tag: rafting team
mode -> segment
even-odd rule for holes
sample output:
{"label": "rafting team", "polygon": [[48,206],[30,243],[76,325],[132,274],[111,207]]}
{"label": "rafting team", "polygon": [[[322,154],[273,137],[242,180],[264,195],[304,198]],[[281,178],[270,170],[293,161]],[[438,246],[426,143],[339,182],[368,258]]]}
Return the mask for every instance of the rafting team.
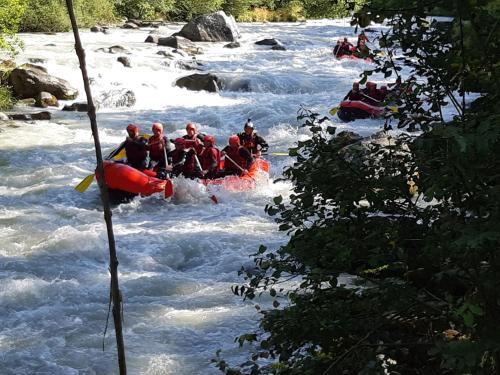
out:
{"label": "rafting team", "polygon": [[362,31],[358,36],[358,38],[356,46],[349,42],[347,38],[342,39],[338,39],[333,51],[334,56],[338,58],[345,56],[353,56],[357,58],[365,59],[370,57],[370,50],[366,43],[370,41],[367,36]]}
{"label": "rafting team", "polygon": [[[139,127],[134,124],[129,124],[126,129],[128,136],[119,148],[113,152],[112,157],[125,148],[127,164],[134,168],[139,170],[148,175],[164,179],[175,176],[183,176],[189,178],[202,178],[211,179],[224,177],[230,175],[236,175],[240,176],[246,174],[257,158],[268,150],[268,144],[254,129],[254,125],[249,118],[244,127],[244,131],[238,134],[232,135],[228,138],[228,145],[221,150],[215,146],[215,137],[211,135],[206,135],[198,132],[196,126],[192,123],[188,123],[186,127],[186,134],[172,141],[164,134],[163,124],[157,122],[152,125],[153,135],[148,138],[139,135]],[[221,169],[221,157],[224,157],[223,169]]]}

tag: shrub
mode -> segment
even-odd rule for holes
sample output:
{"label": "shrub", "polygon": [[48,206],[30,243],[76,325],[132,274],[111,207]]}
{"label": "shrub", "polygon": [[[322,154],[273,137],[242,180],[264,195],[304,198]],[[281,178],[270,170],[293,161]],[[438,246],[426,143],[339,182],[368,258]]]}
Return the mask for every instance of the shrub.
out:
{"label": "shrub", "polygon": [[119,14],[128,18],[147,19],[153,19],[159,16],[162,17],[166,16],[168,12],[172,10],[174,5],[175,0],[121,0],[116,3],[116,8]]}
{"label": "shrub", "polygon": [[14,103],[14,100],[12,94],[10,90],[7,86],[0,85],[0,110],[6,110],[11,108]]}
{"label": "shrub", "polygon": [[175,6],[175,10],[171,13],[173,13],[174,18],[184,20],[189,20],[199,15],[210,13],[221,9],[224,2],[224,0],[178,0]]}
{"label": "shrub", "polygon": [[16,48],[20,46],[19,40],[14,36],[18,29],[20,20],[24,13],[26,8],[26,4],[24,0],[2,0],[2,4],[0,6],[0,50],[6,50],[11,53],[15,52]]}

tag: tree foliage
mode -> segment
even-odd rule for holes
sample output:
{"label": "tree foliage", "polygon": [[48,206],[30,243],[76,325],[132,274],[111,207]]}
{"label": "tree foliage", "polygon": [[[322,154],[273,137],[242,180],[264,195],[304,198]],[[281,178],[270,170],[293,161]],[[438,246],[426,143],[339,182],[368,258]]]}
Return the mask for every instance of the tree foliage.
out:
{"label": "tree foliage", "polygon": [[[336,130],[316,114],[303,110],[299,116],[313,136],[289,151],[297,161],[284,171],[284,178],[295,184],[289,202],[278,196],[265,210],[276,219],[280,230],[290,233],[290,241],[275,252],[261,247],[255,255],[255,269],[241,270],[247,283],[232,288],[235,294],[251,300],[261,293],[268,293],[274,300],[273,307],[260,309],[262,316],[259,330],[241,336],[237,341],[253,343],[254,351],[247,362],[233,368],[220,356],[213,361],[225,374],[496,374],[500,372],[500,334],[497,322],[500,314],[500,206],[497,198],[500,191],[500,131],[499,86],[491,83],[499,81],[498,43],[500,39],[498,2],[491,0],[414,1],[376,0],[355,14],[354,24],[366,26],[373,20],[389,19],[392,31],[380,35],[380,42],[386,52],[375,70],[387,77],[399,77],[403,63],[411,67],[411,75],[405,78],[413,87],[399,98],[399,112],[387,118],[386,126],[420,131],[418,136],[402,135],[393,138],[387,133],[384,142],[361,142]],[[451,23],[438,23],[427,16],[436,12],[437,7],[454,17]],[[452,106],[457,114],[450,119],[443,115],[444,105]],[[476,90],[482,94],[467,105],[466,92]],[[291,288],[285,281],[296,280]],[[373,73],[365,71],[363,80]]]}
{"label": "tree foliage", "polygon": [[143,19],[154,19],[158,17],[163,18],[167,16],[169,12],[174,9],[175,0],[120,0],[116,2],[116,8],[119,14],[128,18]]}
{"label": "tree foliage", "polygon": [[15,37],[15,35],[18,30],[21,18],[26,8],[26,2],[23,0],[3,0],[0,6],[0,50],[11,52],[14,52],[19,45],[19,41]]}

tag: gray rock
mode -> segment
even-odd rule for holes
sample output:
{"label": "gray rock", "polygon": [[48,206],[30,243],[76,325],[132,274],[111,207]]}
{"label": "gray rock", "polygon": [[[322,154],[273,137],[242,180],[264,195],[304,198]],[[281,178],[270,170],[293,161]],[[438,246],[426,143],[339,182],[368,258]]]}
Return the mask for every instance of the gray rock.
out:
{"label": "gray rock", "polygon": [[117,45],[110,47],[109,48],[109,53],[113,54],[124,53],[129,53],[129,51],[125,48],[121,46]]}
{"label": "gray rock", "polygon": [[25,106],[35,106],[36,102],[36,99],[34,98],[24,98],[26,99],[21,99],[17,101],[16,105]]}
{"label": "gray rock", "polygon": [[160,36],[161,35],[154,35],[150,34],[145,40],[146,43],[153,43],[158,44]]}
{"label": "gray rock", "polygon": [[50,75],[47,73],[46,69],[28,64],[13,70],[9,76],[8,80],[16,96],[20,98],[33,98],[43,91],[50,93],[60,100],[71,100],[77,97],[78,91],[71,86],[67,81]]}
{"label": "gray rock", "polygon": [[273,38],[268,38],[255,42],[256,45],[263,45],[272,46],[280,44],[279,41]]}
{"label": "gray rock", "polygon": [[121,63],[126,67],[131,67],[131,63],[129,58],[125,56],[121,56],[117,58],[117,61]]}
{"label": "gray rock", "polygon": [[58,107],[59,104],[57,98],[53,95],[47,92],[40,92],[35,99],[36,101],[35,106],[45,108],[49,106]]}
{"label": "gray rock", "polygon": [[235,41],[237,42],[232,42],[227,44],[222,47],[227,48],[231,48],[231,49],[235,48],[239,48],[241,46],[239,42]]}
{"label": "gray rock", "polygon": [[102,32],[105,30],[100,26],[94,26],[90,28],[90,31],[93,32]]}
{"label": "gray rock", "polygon": [[175,56],[171,53],[167,51],[161,50],[157,52],[157,54],[165,57],[169,59],[174,59],[177,57]]}
{"label": "gray rock", "polygon": [[85,102],[81,102],[77,103],[75,102],[70,105],[66,105],[61,109],[64,111],[68,111],[87,112],[88,110],[88,104]]}
{"label": "gray rock", "polygon": [[29,62],[34,64],[41,63],[46,63],[47,61],[46,59],[40,58],[29,58],[28,60]]}
{"label": "gray rock", "polygon": [[40,112],[28,114],[10,114],[9,117],[10,119],[15,120],[27,121],[34,120],[50,120],[51,116],[50,112],[44,111]]}
{"label": "gray rock", "polygon": [[234,41],[241,36],[233,16],[227,16],[222,10],[214,13],[197,17],[186,24],[178,34],[192,41],[213,42],[221,42],[225,41],[230,42]]}
{"label": "gray rock", "polygon": [[278,44],[271,47],[273,48],[270,49],[275,50],[286,51],[286,49],[282,44]]}
{"label": "gray rock", "polygon": [[176,86],[183,88],[187,88],[188,90],[197,91],[219,92],[221,87],[219,78],[213,74],[208,73],[206,74],[194,74],[181,78],[176,81]]}
{"label": "gray rock", "polygon": [[138,25],[134,23],[129,21],[130,22],[125,23],[122,27],[124,29],[139,29],[139,26]]}
{"label": "gray rock", "polygon": [[166,46],[182,50],[186,52],[190,55],[194,55],[202,53],[202,49],[189,40],[181,36],[172,36],[168,37],[163,37],[159,38],[158,43],[159,46]]}
{"label": "gray rock", "polygon": [[185,61],[181,60],[177,60],[179,61],[176,61],[175,65],[178,69],[189,70],[201,70],[201,67],[199,67],[203,64],[197,62],[196,60],[189,60]]}

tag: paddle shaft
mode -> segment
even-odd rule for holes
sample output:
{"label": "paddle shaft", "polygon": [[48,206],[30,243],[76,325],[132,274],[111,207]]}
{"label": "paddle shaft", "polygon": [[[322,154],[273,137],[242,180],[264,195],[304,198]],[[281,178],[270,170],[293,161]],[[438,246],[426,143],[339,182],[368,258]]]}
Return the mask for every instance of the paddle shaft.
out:
{"label": "paddle shaft", "polygon": [[240,169],[240,171],[244,173],[245,171],[244,169],[231,158],[226,154],[224,156],[236,166]]}

